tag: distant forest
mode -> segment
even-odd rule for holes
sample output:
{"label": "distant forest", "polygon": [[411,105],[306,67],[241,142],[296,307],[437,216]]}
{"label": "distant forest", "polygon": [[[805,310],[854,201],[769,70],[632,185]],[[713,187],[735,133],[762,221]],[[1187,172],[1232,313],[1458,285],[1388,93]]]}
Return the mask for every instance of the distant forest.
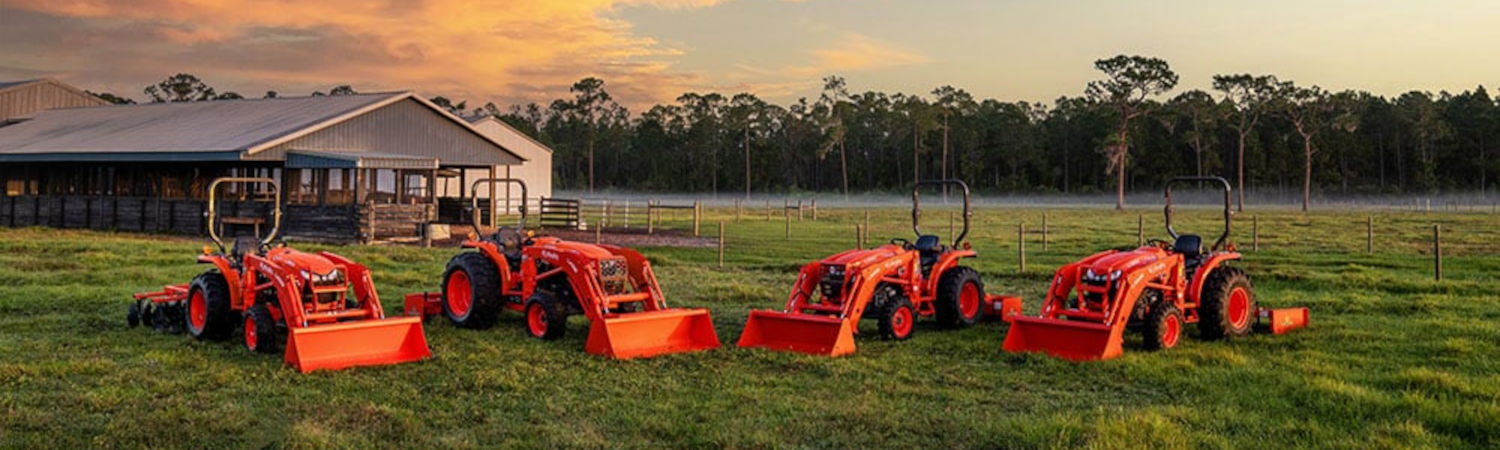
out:
{"label": "distant forest", "polygon": [[[1500,147],[1500,108],[1482,86],[1461,93],[1412,91],[1390,99],[1362,91],[1331,92],[1268,75],[1234,74],[1213,76],[1212,91],[1174,91],[1179,78],[1161,59],[1122,55],[1095,62],[1101,78],[1084,86],[1084,96],[1061,97],[1048,104],[977,99],[962,89],[943,85],[926,94],[850,92],[843,77],[825,77],[820,95],[783,106],[769,103],[751,94],[685,93],[672,102],[633,114],[610,97],[603,80],[588,77],[572,85],[571,98],[505,107],[490,103],[471,109],[467,102],[435,97],[433,102],[465,117],[493,115],[553,148],[556,187],[583,191],[612,189],[691,192],[899,191],[917,179],[956,177],[985,192],[1058,193],[1113,193],[1158,188],[1170,177],[1199,174],[1220,175],[1249,190],[1303,190],[1306,195],[1431,193],[1495,189],[1500,168],[1493,147]],[[217,94],[195,79],[199,90],[183,89],[178,75],[145,90],[154,101],[206,100],[241,97],[235,93]],[[347,84],[329,91],[333,95],[355,93]]]}

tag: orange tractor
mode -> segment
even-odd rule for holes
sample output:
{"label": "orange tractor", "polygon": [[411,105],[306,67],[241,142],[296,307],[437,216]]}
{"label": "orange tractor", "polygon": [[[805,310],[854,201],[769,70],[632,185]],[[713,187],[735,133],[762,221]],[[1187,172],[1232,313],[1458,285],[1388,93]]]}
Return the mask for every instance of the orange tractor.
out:
{"label": "orange tractor", "polygon": [[[1020,307],[1019,297],[986,296],[978,271],[958,264],[960,259],[978,256],[963,239],[968,234],[971,215],[969,188],[959,180],[920,181],[913,189],[913,229],[918,239],[914,243],[898,237],[878,248],[849,250],[806,265],[801,270],[783,310],[752,310],[738,344],[742,347],[758,347],[831,356],[847,355],[855,351],[854,338],[861,318],[874,318],[880,334],[885,339],[904,340],[913,336],[914,323],[919,316],[933,316],[943,327],[966,327],[987,314],[1014,314]],[[920,227],[920,187],[955,185],[963,190],[963,227],[950,246],[943,245],[937,236],[923,233]]]}
{"label": "orange tractor", "polygon": [[[515,183],[522,191],[519,226],[513,229],[498,228],[494,233],[477,239],[472,235],[461,246],[476,250],[460,253],[452,258],[443,274],[441,293],[416,293],[406,295],[407,315],[444,315],[456,326],[484,330],[494,325],[502,309],[522,312],[527,332],[535,338],[553,340],[564,336],[568,315],[583,314],[591,321],[586,346],[587,353],[625,359],[716,348],[720,345],[707,309],[668,308],[648,261],[636,251],[615,246],[568,242],[552,236],[536,236],[524,232],[526,217],[526,185],[519,179],[481,179],[472,184],[474,212],[478,210],[477,188],[486,183]],[[474,221],[475,236],[483,234],[476,214]]]}
{"label": "orange tractor", "polygon": [[[1146,349],[1164,349],[1177,346],[1188,325],[1196,322],[1200,338],[1210,341],[1247,335],[1259,317],[1269,319],[1271,332],[1277,334],[1306,325],[1308,308],[1259,309],[1249,275],[1242,269],[1227,264],[1242,257],[1227,240],[1231,229],[1230,184],[1221,177],[1181,177],[1170,180],[1165,187],[1165,227],[1173,242],[1154,239],[1134,251],[1104,251],[1057,269],[1038,317],[1014,317],[1002,347],[1012,352],[1040,352],[1075,361],[1110,359],[1122,355],[1123,334],[1129,329],[1141,332]],[[1205,253],[1200,235],[1177,233],[1173,226],[1172,185],[1185,182],[1204,182],[1222,185],[1224,192],[1224,230]]]}
{"label": "orange tractor", "polygon": [[[169,285],[160,291],[135,293],[126,318],[131,327],[144,323],[166,332],[186,331],[198,340],[227,340],[239,326],[247,349],[257,353],[284,351],[284,362],[305,373],[317,370],[415,361],[431,355],[420,321],[415,318],[386,318],[366,267],[329,252],[308,253],[273,244],[280,228],[281,214],[278,184],[270,178],[220,178],[213,181],[208,190],[207,221],[216,252],[206,246],[196,261],[214,265],[187,284]],[[215,192],[223,183],[268,184],[273,206],[273,227],[266,237],[237,237],[228,252],[219,234]]]}

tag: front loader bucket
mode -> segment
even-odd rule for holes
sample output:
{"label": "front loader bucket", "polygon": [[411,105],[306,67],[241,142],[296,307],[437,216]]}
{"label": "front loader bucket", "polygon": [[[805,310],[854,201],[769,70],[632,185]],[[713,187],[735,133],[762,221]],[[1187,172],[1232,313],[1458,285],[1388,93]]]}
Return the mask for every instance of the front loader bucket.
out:
{"label": "front loader bucket", "polygon": [[357,366],[385,365],[416,361],[430,356],[431,352],[427,344],[420,317],[402,317],[290,328],[284,361],[304,373],[326,369],[331,370]]}
{"label": "front loader bucket", "polygon": [[662,310],[620,314],[591,323],[586,348],[587,353],[621,359],[656,356],[663,354],[696,351],[718,348],[720,344],[707,309],[672,308]]}
{"label": "front loader bucket", "polygon": [[1074,361],[1086,361],[1108,359],[1122,355],[1122,330],[1115,330],[1105,324],[1090,322],[1060,320],[1019,316],[1013,318],[1008,332],[1003,344],[1003,350],[1011,352],[1039,352]]}
{"label": "front loader bucket", "polygon": [[853,324],[834,316],[789,313],[765,310],[752,310],[738,343],[738,347],[757,347],[827,356],[839,356],[853,353],[855,349]]}

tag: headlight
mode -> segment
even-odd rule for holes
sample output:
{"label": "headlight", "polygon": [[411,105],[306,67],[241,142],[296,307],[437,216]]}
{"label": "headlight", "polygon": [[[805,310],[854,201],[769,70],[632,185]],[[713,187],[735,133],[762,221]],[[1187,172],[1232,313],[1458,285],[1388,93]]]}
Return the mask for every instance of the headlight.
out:
{"label": "headlight", "polygon": [[1116,270],[1110,273],[1110,281],[1114,281],[1119,279],[1122,275],[1122,271],[1120,270]]}
{"label": "headlight", "polygon": [[1082,278],[1086,280],[1092,280],[1100,278],[1093,272],[1091,268],[1086,270],[1086,272],[1084,273]]}

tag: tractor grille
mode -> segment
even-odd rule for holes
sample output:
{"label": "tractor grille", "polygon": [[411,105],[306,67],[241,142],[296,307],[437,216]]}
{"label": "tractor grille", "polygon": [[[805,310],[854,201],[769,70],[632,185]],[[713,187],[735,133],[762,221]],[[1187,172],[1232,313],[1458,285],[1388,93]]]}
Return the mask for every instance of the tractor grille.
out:
{"label": "tractor grille", "polygon": [[627,288],[629,279],[628,266],[624,258],[613,258],[600,260],[600,281],[607,294],[618,294],[625,293]]}
{"label": "tractor grille", "polygon": [[823,277],[820,281],[819,285],[820,291],[824,299],[838,299],[841,295],[845,280],[845,267],[841,265],[826,265]]}

